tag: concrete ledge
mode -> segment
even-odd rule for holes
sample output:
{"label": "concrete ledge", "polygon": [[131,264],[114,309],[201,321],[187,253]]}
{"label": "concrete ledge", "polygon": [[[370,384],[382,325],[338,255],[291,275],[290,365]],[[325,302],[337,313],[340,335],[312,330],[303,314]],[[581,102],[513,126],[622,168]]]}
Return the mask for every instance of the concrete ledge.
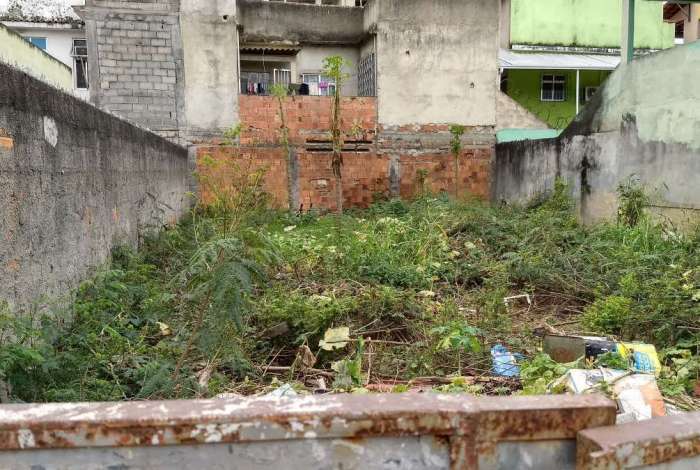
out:
{"label": "concrete ledge", "polygon": [[256,0],[237,0],[238,18],[241,31],[241,43],[255,43],[276,42],[327,45],[332,44],[348,45],[360,43],[364,39],[363,8],[331,6],[324,6]]}
{"label": "concrete ledge", "polygon": [[290,399],[214,400],[158,402],[5,405],[0,407],[0,449],[5,450],[117,446],[154,446],[208,443],[227,443],[284,440],[434,435],[439,436],[462,436],[474,442],[521,441],[574,439],[579,430],[613,423],[615,414],[615,404],[600,396],[567,397],[563,396],[534,397],[476,398],[468,396],[428,394],[403,394],[370,396],[344,395]]}
{"label": "concrete ledge", "polygon": [[665,468],[687,469],[700,467],[700,413],[690,413],[671,417],[659,418],[651,421],[586,430],[580,433],[578,439],[577,461],[580,468],[591,469],[613,469],[645,467],[654,465],[669,464]]}

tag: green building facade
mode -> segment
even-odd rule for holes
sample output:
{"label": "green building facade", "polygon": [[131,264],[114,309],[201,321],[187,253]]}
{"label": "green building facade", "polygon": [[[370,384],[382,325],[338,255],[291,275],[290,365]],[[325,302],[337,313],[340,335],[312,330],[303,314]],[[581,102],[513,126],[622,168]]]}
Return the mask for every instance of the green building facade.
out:
{"label": "green building facade", "polygon": [[[510,8],[510,36],[501,53],[502,90],[551,127],[557,129],[565,128],[619,63],[621,34],[622,0],[505,0],[505,5]],[[663,22],[663,2],[636,0],[635,31],[635,47],[637,55],[674,46],[674,25]]]}

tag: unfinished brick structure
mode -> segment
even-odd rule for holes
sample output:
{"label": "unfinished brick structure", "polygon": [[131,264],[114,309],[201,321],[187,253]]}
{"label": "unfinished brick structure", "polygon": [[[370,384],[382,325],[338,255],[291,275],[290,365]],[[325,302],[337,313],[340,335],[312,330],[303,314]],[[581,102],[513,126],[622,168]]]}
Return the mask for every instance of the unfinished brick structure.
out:
{"label": "unfinished brick structure", "polygon": [[[312,84],[312,94],[330,95],[333,84],[324,83],[322,58],[338,54],[349,61],[343,116],[345,137],[343,179],[346,206],[367,206],[377,197],[411,197],[423,191],[446,192],[462,197],[488,197],[490,162],[494,152],[498,85],[499,2],[481,2],[477,0],[371,0],[358,7],[251,0],[223,0],[215,3],[202,0],[87,0],[80,13],[85,20],[88,36],[94,103],[148,127],[162,135],[196,147],[192,155],[237,156],[249,168],[268,167],[267,189],[279,206],[287,204],[287,158],[281,147],[276,102],[268,95],[271,83]],[[331,105],[329,96],[294,96],[286,99],[285,105],[293,149],[293,187],[300,208],[334,209],[334,180],[331,169],[330,123]],[[456,161],[450,151],[450,124],[464,125],[463,152]],[[218,146],[224,131],[240,123],[244,123],[240,147]]]}
{"label": "unfinished brick structure", "polygon": [[[451,136],[447,125],[393,128],[386,128],[377,124],[377,101],[375,97],[343,98],[341,108],[342,119],[341,123],[345,141],[343,156],[343,190],[346,206],[367,207],[376,199],[396,196],[411,198],[424,192],[444,192],[454,195],[457,173],[457,197],[487,197],[489,189],[489,169],[493,145],[482,135],[472,132],[464,139],[456,173],[455,162],[447,144]],[[294,166],[299,168],[295,182],[299,196],[299,209],[335,209],[335,181],[331,166],[331,144],[329,137],[331,114],[331,97],[298,96],[286,98],[283,102]],[[282,207],[287,206],[287,168],[285,152],[281,145],[281,124],[277,99],[272,97],[256,96],[240,96],[239,100],[242,131],[239,145],[210,144],[198,146],[198,155],[218,158],[237,158],[241,166],[251,170],[263,167],[266,172],[266,188],[276,205]]]}

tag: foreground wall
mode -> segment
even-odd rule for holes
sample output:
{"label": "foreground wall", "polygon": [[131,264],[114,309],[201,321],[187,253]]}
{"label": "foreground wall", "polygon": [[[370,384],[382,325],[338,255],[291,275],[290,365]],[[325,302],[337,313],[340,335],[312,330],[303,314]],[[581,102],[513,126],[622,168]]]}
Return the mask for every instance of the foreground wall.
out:
{"label": "foreground wall", "polygon": [[408,393],[367,396],[349,395],[299,397],[295,399],[212,400],[202,401],[82,404],[8,405],[0,407],[0,468],[49,470],[75,468],[106,469],[230,469],[263,470],[271,468],[294,470],[323,469],[404,469],[425,470],[508,469],[567,470],[575,467],[577,434],[580,430],[613,424],[615,416],[615,404],[601,396],[495,397],[476,398],[468,396]]}
{"label": "foreground wall", "polygon": [[141,234],[174,222],[187,208],[188,201],[185,195],[189,188],[189,174],[187,150],[104,112],[78,99],[63,93],[15,69],[0,64],[0,238],[0,298],[20,307],[42,296],[50,298],[65,294],[87,276],[91,270],[107,260],[114,243],[136,244]]}
{"label": "foreground wall", "polygon": [[[639,178],[652,192],[654,208],[679,223],[692,222],[700,215],[700,193],[697,188],[700,171],[700,89],[696,76],[700,66],[700,44],[690,44],[642,58],[618,69],[583,112],[558,139],[498,144],[493,170],[492,198],[496,201],[524,203],[552,189],[556,178],[562,178],[570,183],[584,220],[593,221],[613,216],[617,209],[617,186],[632,176]],[[688,86],[674,86],[684,82]]]}

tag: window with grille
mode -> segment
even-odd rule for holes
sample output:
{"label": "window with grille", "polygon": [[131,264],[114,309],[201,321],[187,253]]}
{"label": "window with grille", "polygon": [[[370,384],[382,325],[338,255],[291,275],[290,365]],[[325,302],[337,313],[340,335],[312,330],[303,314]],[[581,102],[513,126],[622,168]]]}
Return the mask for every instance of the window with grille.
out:
{"label": "window with grille", "polygon": [[541,85],[541,101],[551,101],[560,102],[566,100],[566,79],[565,75],[543,75]]}
{"label": "window with grille", "polygon": [[376,96],[375,69],[375,54],[373,53],[361,59],[358,69],[358,88],[359,96]]}
{"label": "window with grille", "polygon": [[79,89],[86,89],[89,87],[88,74],[88,58],[87,43],[85,39],[73,39],[72,56],[74,65],[75,87]]}

